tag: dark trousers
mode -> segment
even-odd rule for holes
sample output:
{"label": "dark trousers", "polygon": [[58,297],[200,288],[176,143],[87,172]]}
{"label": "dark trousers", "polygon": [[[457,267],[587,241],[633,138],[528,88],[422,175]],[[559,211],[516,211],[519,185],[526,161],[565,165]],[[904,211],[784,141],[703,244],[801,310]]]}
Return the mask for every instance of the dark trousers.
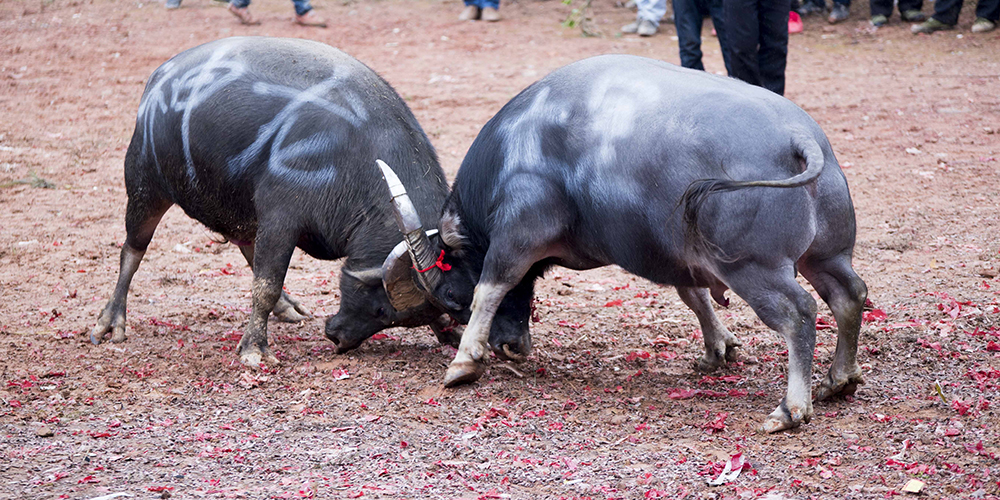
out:
{"label": "dark trousers", "polygon": [[[826,8],[826,4],[825,0],[804,0],[803,4],[804,3],[810,3],[821,7]],[[842,4],[849,7],[851,3],[851,0],[833,0],[833,4]]]}
{"label": "dark trousers", "polygon": [[[870,0],[870,4],[871,16],[882,15],[888,17],[892,16],[893,8],[893,0]],[[898,10],[901,14],[909,10],[921,10],[923,5],[923,0],[899,0],[898,5]],[[943,0],[938,0],[939,2]]]}
{"label": "dark trousers", "polygon": [[[959,15],[963,2],[962,0],[937,0],[935,3],[935,12],[932,17],[945,24],[954,25],[958,22]],[[976,11],[976,16],[984,18],[995,22],[1000,20],[1000,0],[978,0]]]}
{"label": "dark trousers", "polygon": [[722,0],[673,0],[674,23],[677,33],[681,65],[685,67],[700,70],[704,70],[701,47],[703,20],[704,16],[710,15],[719,40],[727,73],[732,73],[726,48],[729,44],[723,14]]}
{"label": "dark trousers", "polygon": [[723,0],[724,19],[730,47],[722,49],[729,52],[731,70],[729,75],[751,84],[763,87],[780,95],[784,93],[788,38],[788,23],[790,7],[790,0]]}

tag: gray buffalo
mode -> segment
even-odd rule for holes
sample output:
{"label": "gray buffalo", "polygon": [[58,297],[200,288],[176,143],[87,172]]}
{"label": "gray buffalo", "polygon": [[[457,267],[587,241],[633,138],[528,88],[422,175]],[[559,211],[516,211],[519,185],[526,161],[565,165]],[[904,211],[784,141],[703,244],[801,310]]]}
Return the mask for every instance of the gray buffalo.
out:
{"label": "gray buffalo", "polygon": [[[527,326],[534,281],[551,265],[585,269],[614,264],[659,284],[672,285],[699,320],[706,345],[700,368],[713,369],[732,359],[739,342],[715,316],[710,300],[726,303],[724,292],[729,288],[747,302],[762,321],[785,337],[789,354],[787,395],[765,421],[762,429],[771,432],[798,426],[813,416],[810,380],[815,340],[816,301],[795,280],[800,272],[832,309],[838,326],[838,341],[831,369],[817,391],[820,399],[853,392],[863,380],[855,357],[867,287],[851,267],[856,219],[846,180],[823,131],[800,107],[773,93],[735,80],[639,57],[612,55],[586,59],[557,70],[520,93],[484,126],[465,157],[439,221],[445,270],[428,289],[429,298],[467,326],[457,354],[445,375],[446,386],[475,381],[481,374],[489,345],[501,357],[524,357],[531,345]],[[497,321],[509,326],[490,329]]]}
{"label": "gray buffalo", "polygon": [[[248,37],[235,37],[208,43],[183,52],[166,62],[151,75],[139,107],[135,130],[125,157],[124,173],[128,197],[125,220],[127,236],[121,252],[120,274],[114,293],[89,336],[96,345],[110,332],[113,343],[125,340],[127,290],[162,215],[173,205],[238,246],[253,270],[252,313],[238,349],[243,364],[278,363],[268,347],[266,330],[269,313],[284,321],[300,321],[310,314],[281,288],[295,247],[320,260],[347,257],[341,277],[341,310],[327,320],[325,334],[342,352],[353,348],[378,331],[391,326],[431,325],[442,341],[457,343],[457,336],[448,333],[448,317],[418,293],[410,275],[398,273],[386,283],[380,266],[401,240],[394,213],[385,203],[386,189],[373,163],[380,157],[392,162],[410,190],[406,219],[434,223],[449,191],[435,152],[407,105],[383,79],[359,61],[327,45],[306,40]],[[384,289],[396,289],[398,309],[391,305]]]}

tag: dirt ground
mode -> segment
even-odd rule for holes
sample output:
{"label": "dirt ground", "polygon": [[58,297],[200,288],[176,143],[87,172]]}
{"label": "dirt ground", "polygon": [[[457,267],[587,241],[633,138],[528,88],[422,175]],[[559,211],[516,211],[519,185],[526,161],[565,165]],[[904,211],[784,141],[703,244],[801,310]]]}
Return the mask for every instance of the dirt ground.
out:
{"label": "dirt ground", "polygon": [[[817,403],[814,421],[793,431],[763,436],[754,430],[785,392],[786,346],[737,298],[719,315],[744,342],[741,361],[707,377],[692,370],[702,348],[696,320],[674,293],[612,267],[580,273],[556,268],[538,286],[534,354],[522,364],[493,361],[480,383],[445,391],[440,380],[455,349],[439,346],[427,329],[386,331],[348,355],[336,355],[322,333],[322,319],[338,310],[339,264],[295,255],[286,285],[317,317],[301,324],[271,323],[271,341],[284,363],[267,372],[244,370],[233,353],[249,311],[250,274],[234,246],[216,244],[205,229],[175,208],[164,218],[132,286],[127,343],[92,346],[86,338],[117,277],[125,202],[122,163],[146,77],[171,55],[204,42],[232,35],[301,36],[342,48],[382,74],[408,102],[436,147],[451,179],[480,126],[520,89],[567,62],[602,53],[629,53],[678,62],[673,26],[644,39],[616,34],[635,15],[607,0],[593,0],[593,39],[560,24],[576,5],[528,0],[503,4],[500,24],[459,22],[456,0],[313,1],[318,13],[332,22],[327,30],[296,27],[286,0],[257,0],[251,8],[264,22],[256,27],[239,26],[219,2],[187,0],[179,11],[166,11],[160,1],[0,0],[0,474],[3,498],[91,498],[122,492],[134,498],[792,498],[890,498],[912,478],[926,483],[922,495],[932,498],[997,498],[1000,493],[1000,296],[1000,131],[1000,32],[971,35],[972,5],[966,5],[958,30],[916,37],[898,20],[875,32],[867,22],[867,5],[856,2],[851,20],[834,27],[814,18],[790,41],[787,96],[817,119],[828,135],[852,188],[859,228],[854,264],[871,289],[859,353],[867,382],[852,399]],[[829,366],[836,336],[828,308],[820,306],[815,383]],[[738,452],[748,461],[738,479],[721,487],[706,484]],[[706,67],[722,71],[718,45],[706,30]]]}

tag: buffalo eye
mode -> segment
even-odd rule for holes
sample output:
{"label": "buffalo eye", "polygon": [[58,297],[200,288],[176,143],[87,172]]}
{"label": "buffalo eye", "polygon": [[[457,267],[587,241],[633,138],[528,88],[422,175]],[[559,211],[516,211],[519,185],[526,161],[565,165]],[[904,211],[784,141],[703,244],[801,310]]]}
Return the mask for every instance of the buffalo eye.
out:
{"label": "buffalo eye", "polygon": [[448,288],[446,292],[446,298],[453,301],[455,300],[455,297],[452,289]]}
{"label": "buffalo eye", "polygon": [[386,312],[384,307],[379,307],[376,313],[378,317],[381,317],[385,316],[385,312]]}

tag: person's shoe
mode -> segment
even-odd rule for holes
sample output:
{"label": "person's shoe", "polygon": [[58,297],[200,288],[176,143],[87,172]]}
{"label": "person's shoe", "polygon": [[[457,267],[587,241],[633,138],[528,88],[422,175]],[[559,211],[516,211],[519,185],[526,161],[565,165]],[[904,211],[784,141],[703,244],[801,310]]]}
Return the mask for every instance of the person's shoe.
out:
{"label": "person's shoe", "polygon": [[637,30],[637,34],[644,37],[652,36],[658,32],[658,27],[648,20],[642,20],[639,24]]}
{"label": "person's shoe", "polygon": [[181,5],[181,0],[166,0],[165,4],[165,8],[169,10],[171,10],[178,9]]}
{"label": "person's shoe", "polygon": [[985,33],[994,30],[996,27],[996,22],[991,21],[985,18],[977,17],[971,28],[971,33]]}
{"label": "person's shoe", "polygon": [[828,22],[831,24],[835,24],[845,20],[849,17],[849,8],[843,4],[835,3],[828,18]]}
{"label": "person's shoe", "polygon": [[463,21],[476,20],[480,18],[481,13],[479,8],[474,5],[468,5],[460,14],[458,20]]}
{"label": "person's shoe", "polygon": [[929,34],[937,31],[954,29],[953,25],[946,24],[939,21],[933,17],[920,24],[916,24],[911,27],[911,32],[914,34],[921,34],[919,33]]}
{"label": "person's shoe", "polygon": [[481,20],[488,22],[495,22],[501,20],[501,16],[496,8],[488,7],[482,8]]}
{"label": "person's shoe", "polygon": [[640,19],[621,27],[621,32],[627,34],[633,34],[637,33],[639,26],[641,23]]}
{"label": "person's shoe", "polygon": [[809,16],[809,15],[822,13],[825,11],[825,7],[813,2],[809,1],[803,2],[798,10],[798,13],[803,16]]}
{"label": "person's shoe", "polygon": [[304,14],[295,16],[295,24],[308,27],[315,27],[326,28],[327,24],[325,20],[314,14],[312,9]]}
{"label": "person's shoe", "polygon": [[921,22],[926,20],[927,16],[919,10],[915,9],[911,9],[901,13],[901,17],[904,21],[909,22]]}
{"label": "person's shoe", "polygon": [[246,7],[240,8],[230,3],[228,9],[230,13],[231,13],[240,20],[241,23],[245,25],[258,25],[261,23],[253,17],[250,13]]}
{"label": "person's shoe", "polygon": [[789,16],[788,29],[789,34],[800,33],[803,31],[803,23],[800,16],[797,12],[789,12]]}
{"label": "person's shoe", "polygon": [[883,15],[875,15],[871,17],[871,22],[872,26],[877,27],[881,27],[887,24],[888,20],[887,16]]}

